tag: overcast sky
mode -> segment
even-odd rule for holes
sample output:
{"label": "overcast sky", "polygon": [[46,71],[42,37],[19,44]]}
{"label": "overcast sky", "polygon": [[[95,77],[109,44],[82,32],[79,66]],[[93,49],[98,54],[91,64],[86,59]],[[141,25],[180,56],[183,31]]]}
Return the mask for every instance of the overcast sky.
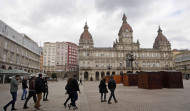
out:
{"label": "overcast sky", "polygon": [[190,0],[0,0],[0,19],[20,33],[24,33],[32,39],[39,44],[43,45],[43,41],[44,42],[69,41],[78,44],[80,36],[84,29],[83,28],[85,24],[86,20],[89,27],[89,31],[93,38],[95,47],[112,47],[115,40],[118,36],[119,30],[122,24],[122,18],[124,12],[127,17],[127,21],[131,26],[133,30],[134,43],[139,39],[141,49],[142,48],[152,48],[155,39],[157,35],[158,26],[160,25],[163,33],[170,42],[173,50],[174,48],[181,49],[190,49],[190,6]]}

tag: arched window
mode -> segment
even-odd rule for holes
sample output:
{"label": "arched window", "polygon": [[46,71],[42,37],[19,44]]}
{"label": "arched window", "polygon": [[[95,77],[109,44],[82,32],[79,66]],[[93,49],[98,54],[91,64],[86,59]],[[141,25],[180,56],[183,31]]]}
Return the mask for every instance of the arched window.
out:
{"label": "arched window", "polygon": [[101,77],[102,79],[105,75],[105,73],[103,72],[101,72]]}
{"label": "arched window", "polygon": [[84,79],[87,80],[88,80],[88,72],[85,72],[84,75]]}
{"label": "arched window", "polygon": [[96,72],[96,80],[99,80],[99,72]]}

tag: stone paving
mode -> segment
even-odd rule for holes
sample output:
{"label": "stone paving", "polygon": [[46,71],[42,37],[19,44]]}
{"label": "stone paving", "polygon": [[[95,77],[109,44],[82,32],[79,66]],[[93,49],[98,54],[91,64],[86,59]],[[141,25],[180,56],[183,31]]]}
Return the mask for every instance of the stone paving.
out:
{"label": "stone paving", "polygon": [[[100,81],[93,81],[83,82],[83,85],[80,85],[81,93],[77,102],[78,109],[75,110],[80,111],[190,111],[190,80],[184,80],[184,89],[160,89],[152,90],[140,89],[136,86],[130,86],[132,87],[124,86],[121,84],[117,84],[116,95],[116,97],[118,101],[118,103],[114,103],[113,98],[112,100],[112,104],[107,104],[107,102],[100,102],[100,96],[98,88],[99,82]],[[66,99],[68,95],[65,95],[65,90],[64,90],[66,82],[66,80],[62,81],[56,82],[49,82],[49,94],[50,92],[48,99],[51,101],[41,101],[41,110],[46,111],[70,111],[69,109],[64,107],[63,104]],[[10,85],[8,84],[0,84],[0,111],[3,111],[2,107],[11,100],[11,96],[9,92],[9,89]],[[24,101],[20,100],[22,92],[21,85],[20,83],[19,88],[18,95],[16,103],[16,108],[20,111],[25,111],[21,108],[23,108]],[[31,98],[28,103],[29,109],[26,109],[26,111],[36,111],[33,107],[34,104],[32,98]],[[10,105],[7,110],[9,111],[12,107]],[[109,98],[110,92],[107,95],[107,99]]]}

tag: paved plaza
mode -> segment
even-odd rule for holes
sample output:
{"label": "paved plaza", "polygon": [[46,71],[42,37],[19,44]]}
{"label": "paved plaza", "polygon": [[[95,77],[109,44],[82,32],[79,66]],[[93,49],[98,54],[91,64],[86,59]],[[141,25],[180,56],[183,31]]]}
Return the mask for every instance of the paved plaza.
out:
{"label": "paved plaza", "polygon": [[[112,100],[112,104],[108,104],[105,102],[100,102],[100,96],[98,88],[99,82],[100,81],[87,82],[83,82],[83,85],[80,85],[81,93],[77,102],[78,109],[75,110],[82,111],[190,111],[190,80],[184,80],[184,89],[160,89],[152,90],[140,89],[136,86],[128,87],[129,86],[124,86],[121,84],[117,84],[116,95],[116,97],[118,101],[118,103],[114,103],[113,98]],[[48,99],[51,101],[41,101],[41,110],[46,111],[70,111],[69,109],[64,107],[63,104],[66,99],[68,95],[65,95],[65,88],[66,80],[62,80],[64,81],[54,82],[49,82],[49,95]],[[3,111],[2,107],[11,100],[11,96],[9,92],[9,84],[0,84],[0,111]],[[16,103],[16,108],[20,111],[24,111],[22,108],[23,108],[24,101],[20,101],[22,91],[20,83],[19,88],[18,95]],[[29,101],[28,106],[31,107],[25,111],[36,111],[33,107],[34,105],[32,98]],[[9,111],[12,107],[10,105],[7,110]],[[110,92],[107,95],[107,99],[108,99]]]}

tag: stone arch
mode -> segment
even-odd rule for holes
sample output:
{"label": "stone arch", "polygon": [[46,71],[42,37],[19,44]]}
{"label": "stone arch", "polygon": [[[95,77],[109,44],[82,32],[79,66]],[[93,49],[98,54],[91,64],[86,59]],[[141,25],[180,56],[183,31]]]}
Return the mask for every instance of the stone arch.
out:
{"label": "stone arch", "polygon": [[101,74],[101,78],[102,78],[106,75],[105,74],[102,70]]}
{"label": "stone arch", "polygon": [[112,75],[115,75],[115,71],[114,72],[113,70]]}
{"label": "stone arch", "polygon": [[84,79],[87,80],[88,80],[89,76],[88,72],[85,72],[84,75]]}
{"label": "stone arch", "polygon": [[1,68],[5,70],[6,70],[6,66],[4,65],[2,65]]}
{"label": "stone arch", "polygon": [[9,66],[8,70],[12,70],[12,68],[13,67]]}
{"label": "stone arch", "polygon": [[139,73],[139,71],[136,71],[136,73]]}
{"label": "stone arch", "polygon": [[107,70],[106,76],[110,76],[110,72],[108,71]]}
{"label": "stone arch", "polygon": [[96,80],[99,80],[99,72],[97,70],[96,75]]}
{"label": "stone arch", "polygon": [[127,71],[127,73],[132,73],[132,71]]}

